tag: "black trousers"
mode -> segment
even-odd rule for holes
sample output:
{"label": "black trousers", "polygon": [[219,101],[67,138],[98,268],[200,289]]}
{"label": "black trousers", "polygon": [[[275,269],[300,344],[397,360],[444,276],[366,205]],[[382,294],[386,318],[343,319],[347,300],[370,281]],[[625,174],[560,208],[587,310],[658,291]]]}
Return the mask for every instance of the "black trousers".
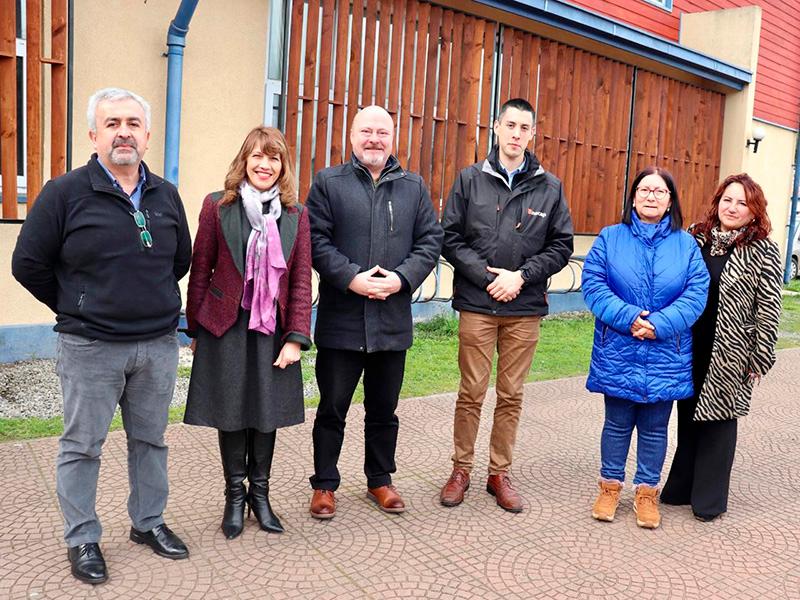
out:
{"label": "black trousers", "polygon": [[678,442],[669,475],[661,493],[662,502],[675,505],[691,505],[694,514],[706,518],[712,518],[727,511],[727,506],[731,471],[734,459],[737,437],[737,420],[711,421],[694,421],[693,417],[697,403],[697,397],[678,402]]}
{"label": "black trousers", "polygon": [[312,489],[336,490],[340,483],[340,475],[337,467],[344,436],[345,422],[355,389],[363,372],[365,418],[364,422],[365,442],[364,470],[369,488],[391,484],[391,474],[396,471],[395,456],[399,420],[395,413],[403,380],[406,351],[390,351],[369,353],[318,347],[316,363],[316,377],[320,392],[320,401],[313,428],[314,464],[315,473],[310,479]]}

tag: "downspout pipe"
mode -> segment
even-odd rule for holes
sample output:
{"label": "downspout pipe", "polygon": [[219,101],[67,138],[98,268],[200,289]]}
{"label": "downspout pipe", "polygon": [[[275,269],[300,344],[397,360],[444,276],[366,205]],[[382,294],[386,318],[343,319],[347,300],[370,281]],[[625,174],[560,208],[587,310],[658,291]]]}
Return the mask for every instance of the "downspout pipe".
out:
{"label": "downspout pipe", "polygon": [[177,186],[179,177],[180,128],[182,93],[182,77],[184,49],[190,23],[199,0],[181,0],[175,18],[171,21],[168,31],[167,43],[168,49],[166,112],[164,173],[166,179]]}
{"label": "downspout pipe", "polygon": [[784,278],[784,284],[790,283],[790,275],[791,271],[793,242],[796,236],[797,228],[797,209],[799,200],[798,195],[798,187],[800,187],[800,127],[798,127],[794,165],[795,169],[794,174],[792,192],[792,199],[790,212],[789,227]]}

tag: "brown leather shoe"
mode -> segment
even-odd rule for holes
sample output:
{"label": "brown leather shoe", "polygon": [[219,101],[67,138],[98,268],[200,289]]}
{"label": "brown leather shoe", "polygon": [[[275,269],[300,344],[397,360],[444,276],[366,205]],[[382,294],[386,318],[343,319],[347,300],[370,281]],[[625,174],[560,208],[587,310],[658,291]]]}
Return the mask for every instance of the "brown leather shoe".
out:
{"label": "brown leather shoe", "polygon": [[522,497],[513,489],[508,473],[502,473],[498,475],[489,475],[487,482],[487,492],[496,497],[497,505],[509,512],[518,513],[523,511]]}
{"label": "brown leather shoe", "polygon": [[449,507],[453,507],[462,503],[464,498],[465,493],[469,487],[470,483],[470,474],[464,469],[458,468],[454,468],[449,479],[442,489],[440,495],[440,503],[444,506]]}
{"label": "brown leather shoe", "polygon": [[405,504],[394,485],[388,485],[375,488],[368,488],[367,497],[375,502],[383,512],[392,513],[401,513],[405,511]]}
{"label": "brown leather shoe", "polygon": [[330,519],[334,517],[336,512],[334,492],[330,490],[318,489],[314,488],[310,506],[310,513],[312,517],[319,519]]}

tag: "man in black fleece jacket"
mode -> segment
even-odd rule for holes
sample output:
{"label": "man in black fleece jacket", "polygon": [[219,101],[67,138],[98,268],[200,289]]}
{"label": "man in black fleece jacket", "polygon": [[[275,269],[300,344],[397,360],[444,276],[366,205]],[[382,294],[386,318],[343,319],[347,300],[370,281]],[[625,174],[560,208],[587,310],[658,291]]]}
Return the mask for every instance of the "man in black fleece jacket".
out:
{"label": "man in black fleece jacket", "polygon": [[96,150],[87,165],[47,182],[22,227],[11,262],[14,277],[39,300],[55,311],[58,336],[57,371],[60,377],[64,400],[64,433],[60,439],[57,463],[57,493],[66,525],[64,532],[72,574],[81,581],[97,585],[107,579],[106,565],[99,546],[101,527],[94,507],[102,446],[117,405],[121,407],[128,447],[130,540],[150,546],[158,555],[173,559],[188,557],[186,545],[165,525],[162,515],[168,498],[167,449],[163,439],[176,378],[178,351],[176,332],[181,302],[178,280],[187,273],[191,258],[191,241],[184,209],[176,187],[150,172],[142,160],[150,135],[150,107],[141,97],[127,90],[109,87],[94,94],[88,104],[89,136]]}

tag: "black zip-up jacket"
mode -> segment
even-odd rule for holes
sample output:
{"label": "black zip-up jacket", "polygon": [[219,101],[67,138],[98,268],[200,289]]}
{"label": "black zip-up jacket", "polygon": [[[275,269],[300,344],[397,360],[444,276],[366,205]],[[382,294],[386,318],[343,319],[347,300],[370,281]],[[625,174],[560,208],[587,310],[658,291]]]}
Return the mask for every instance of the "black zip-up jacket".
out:
{"label": "black zip-up jacket", "polygon": [[188,272],[191,258],[191,239],[183,206],[177,190],[172,184],[153,174],[145,166],[146,180],[143,186],[140,206],[153,240],[152,248],[145,248],[133,216],[134,209],[127,196],[115,187],[94,154],[86,165],[50,181],[44,186],[22,228],[12,258],[12,274],[32,294],[56,313],[56,331],[81,335],[89,338],[111,341],[131,341],[154,338],[176,330],[181,304],[178,280]]}
{"label": "black zip-up jacket", "polygon": [[[322,170],[316,175],[306,202],[311,228],[313,266],[320,275],[319,299],[314,342],[321,347],[369,352],[407,350],[412,342],[411,295],[435,267],[441,249],[442,230],[435,216],[428,191],[421,177],[402,169],[392,155],[376,183],[365,167],[354,157],[347,163]],[[398,273],[404,284],[402,289],[385,300],[370,300],[347,289],[357,273],[369,270],[376,265]]]}
{"label": "black zip-up jacket", "polygon": [[[496,145],[487,159],[462,170],[455,181],[448,198],[443,217],[444,239],[442,254],[455,269],[453,308],[485,314],[508,316],[545,315],[549,312],[546,294],[547,280],[566,265],[573,251],[573,228],[560,180],[542,168],[534,155],[526,151],[526,169],[514,177],[511,187],[498,162]],[[525,283],[516,299],[506,303],[495,301],[485,289],[496,276],[487,271],[487,266],[521,271]]]}

